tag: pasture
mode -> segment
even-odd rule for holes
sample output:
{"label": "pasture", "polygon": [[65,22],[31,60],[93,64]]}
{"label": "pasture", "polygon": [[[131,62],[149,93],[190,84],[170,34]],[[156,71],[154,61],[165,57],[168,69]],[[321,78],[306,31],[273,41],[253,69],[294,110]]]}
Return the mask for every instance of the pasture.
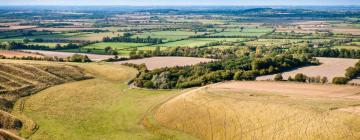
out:
{"label": "pasture", "polygon": [[[23,119],[31,120],[33,121],[25,121],[25,126],[21,131],[21,136],[31,139],[50,139],[54,140],[73,139],[130,139],[134,140],[151,139],[185,139],[190,140],[195,138],[185,134],[164,128],[156,123],[152,118],[148,116],[152,109],[156,107],[159,103],[164,102],[174,96],[182,92],[178,90],[166,91],[139,89],[132,89],[125,83],[136,75],[137,71],[131,68],[119,65],[114,65],[101,63],[99,64],[91,63],[93,64],[75,64],[84,69],[86,73],[93,75],[93,79],[65,84],[49,88],[16,103],[13,113]],[[39,126],[35,133],[33,133],[31,127],[34,123]],[[86,88],[78,88],[80,87],[88,87]]]}
{"label": "pasture", "polygon": [[193,38],[195,39],[190,39],[178,41],[166,43],[164,44],[154,45],[152,46],[169,47],[198,47],[206,45],[213,42],[238,42],[247,40],[244,38]]}
{"label": "pasture", "polygon": [[56,48],[54,47],[58,44],[62,46],[64,46],[68,44],[69,43],[52,43],[46,42],[42,43],[44,42],[38,43],[33,42],[31,43],[27,43],[27,45],[36,45],[43,46],[47,46],[51,48]]}
{"label": "pasture", "polygon": [[[84,73],[82,69],[78,67],[72,65],[56,63],[46,62],[17,61],[15,60],[0,60],[0,115],[0,125],[1,127],[0,132],[3,128],[5,132],[8,130],[17,133],[22,127],[25,121],[20,121],[20,118],[9,113],[13,108],[15,102],[19,99],[36,93],[46,88],[64,83],[82,80],[91,78],[91,76]],[[31,124],[31,129],[33,129],[37,126]]]}
{"label": "pasture", "polygon": [[146,38],[150,36],[152,38],[157,38],[166,39],[164,40],[165,42],[169,41],[173,41],[181,39],[184,39],[189,37],[191,36],[204,34],[202,33],[197,33],[189,31],[158,31],[154,32],[145,32],[134,36],[135,39],[137,37],[142,38]]}
{"label": "pasture", "polygon": [[119,42],[102,42],[100,43],[93,44],[83,47],[85,49],[105,49],[106,47],[110,47],[116,50],[117,49],[127,49],[132,48],[141,47],[148,44],[143,43],[135,43]]}
{"label": "pasture", "polygon": [[349,86],[313,85],[310,84],[274,82],[226,82],[196,89],[178,96],[161,105],[155,112],[155,119],[161,124],[171,129],[180,130],[193,135],[201,139],[225,140],[248,139],[290,139],[294,140],[309,139],[330,139],[328,140],[345,139],[354,140],[360,138],[360,116],[355,112],[348,110],[356,110],[360,96],[355,94],[360,91],[360,88]]}
{"label": "pasture", "polygon": [[240,28],[228,28],[230,29],[225,29],[224,32],[221,32],[209,35],[210,36],[239,36],[254,37],[258,37],[267,33],[269,33],[273,31],[273,29],[271,28],[245,28],[241,30]]}

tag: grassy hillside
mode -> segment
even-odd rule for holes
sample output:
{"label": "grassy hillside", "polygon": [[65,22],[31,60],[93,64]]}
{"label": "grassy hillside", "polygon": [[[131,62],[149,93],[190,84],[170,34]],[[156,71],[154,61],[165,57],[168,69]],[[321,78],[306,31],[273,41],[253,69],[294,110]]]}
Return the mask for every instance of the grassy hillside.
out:
{"label": "grassy hillside", "polygon": [[[60,84],[68,82],[81,80],[91,78],[85,74],[81,68],[74,66],[65,64],[53,63],[46,62],[36,63],[28,61],[22,61],[0,60],[0,125],[0,129],[4,129],[10,130],[15,132],[23,127],[23,123],[17,117],[9,113],[13,108],[14,103],[20,98],[30,95],[49,87]],[[0,135],[5,134],[6,130],[2,130],[4,133],[0,134]]]}
{"label": "grassy hillside", "polygon": [[[189,136],[176,132],[164,129],[156,124],[150,115],[153,108],[172,97],[177,95],[182,91],[162,91],[135,89],[130,89],[126,83],[130,79],[137,73],[134,69],[118,65],[104,64],[79,64],[77,65],[96,77],[93,79],[65,84],[46,89],[34,95],[17,102],[14,111],[11,112],[27,122],[21,131],[21,135],[30,139],[38,140],[45,139],[59,140],[68,139],[86,139],[90,140],[109,139],[194,139]],[[36,132],[32,135],[34,122],[39,126]]]}
{"label": "grassy hillside", "polygon": [[163,104],[156,112],[155,118],[159,123],[172,129],[180,130],[195,135],[201,139],[212,140],[259,139],[268,139],[317,140],[321,139],[332,140],[340,139],[355,140],[360,138],[360,116],[356,115],[359,104],[360,96],[357,94],[360,89],[356,87],[346,86],[316,85],[292,83],[258,82],[240,82],[236,83],[225,83],[203,87],[181,95]]}

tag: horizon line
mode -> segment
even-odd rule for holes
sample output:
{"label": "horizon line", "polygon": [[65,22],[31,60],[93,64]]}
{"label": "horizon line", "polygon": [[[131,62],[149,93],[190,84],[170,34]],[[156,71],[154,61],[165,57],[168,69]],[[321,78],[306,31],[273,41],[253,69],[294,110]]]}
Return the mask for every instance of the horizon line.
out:
{"label": "horizon line", "polygon": [[303,6],[318,6],[322,7],[333,6],[348,6],[355,7],[360,6],[360,4],[356,4],[352,5],[348,4],[338,4],[320,5],[305,5],[307,4],[301,5],[217,5],[213,4],[209,5],[115,5],[90,5],[82,4],[76,5],[78,4],[72,5],[56,5],[52,4],[40,5],[32,5],[18,4],[14,5],[10,4],[11,5],[0,5],[0,7],[3,6],[132,6],[136,7],[151,6],[207,6],[211,7],[222,6],[236,7],[249,6],[269,6],[267,7],[274,6],[286,6],[290,7]]}

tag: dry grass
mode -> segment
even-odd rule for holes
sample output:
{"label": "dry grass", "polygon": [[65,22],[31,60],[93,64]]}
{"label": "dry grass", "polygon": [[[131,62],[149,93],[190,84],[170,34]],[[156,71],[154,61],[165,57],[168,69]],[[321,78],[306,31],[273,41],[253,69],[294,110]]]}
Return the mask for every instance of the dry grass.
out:
{"label": "dry grass", "polygon": [[22,122],[16,117],[6,112],[12,110],[13,105],[19,98],[23,97],[28,96],[51,86],[73,81],[81,80],[91,78],[83,72],[83,70],[78,67],[66,64],[53,63],[47,62],[16,61],[14,60],[0,60],[0,128],[10,130],[20,130],[22,126]]}
{"label": "dry grass", "polygon": [[[359,98],[354,98],[350,99],[336,96],[341,93],[334,93],[337,91],[343,92],[348,95],[360,89],[355,87],[352,88],[339,86],[334,87],[326,85],[313,85],[292,83],[288,85],[284,83],[264,82],[229,82],[200,88],[186,93],[172,99],[161,106],[155,113],[156,120],[161,124],[169,128],[183,131],[205,140],[224,140],[247,139],[275,139],[279,140],[284,139],[301,140],[305,139],[310,140],[321,140],[319,139],[333,140],[342,139],[355,140],[360,138],[360,116],[350,113],[342,111],[338,108],[345,108],[350,107],[359,103]],[[329,88],[327,94],[323,89]]]}
{"label": "dry grass", "polygon": [[342,28],[344,29],[338,28],[334,28],[336,29],[332,29],[332,32],[337,33],[345,34],[360,35],[360,29],[350,29]]}
{"label": "dry grass", "polygon": [[[283,76],[285,80],[290,76],[294,78],[295,74],[302,73],[308,76],[314,76],[312,77],[319,76],[325,76],[327,77],[329,82],[335,77],[341,76],[345,76],[345,71],[348,67],[353,66],[360,60],[356,59],[335,58],[318,58],[321,64],[317,66],[308,66],[300,68],[287,72],[282,73],[282,77]],[[257,77],[257,80],[272,80],[274,77],[274,75],[266,75],[268,76],[263,76]]]}
{"label": "dry grass", "polygon": [[87,55],[92,61],[99,61],[110,58],[114,57],[114,55],[104,55],[92,54],[80,53],[64,52],[47,51],[39,50],[23,50],[29,52],[42,54],[42,55],[51,57],[55,57],[55,56],[60,58],[64,58],[69,57],[75,54]]}
{"label": "dry grass", "polygon": [[4,56],[8,58],[19,57],[29,57],[27,56],[36,57],[43,57],[43,56],[38,54],[32,53],[31,53],[16,51],[0,50],[0,55]]}
{"label": "dry grass", "polygon": [[81,81],[64,84],[49,88],[27,98],[19,100],[16,104],[13,113],[24,119],[31,118],[39,127],[33,135],[31,132],[33,122],[25,122],[21,135],[30,139],[47,140],[60,140],[69,139],[73,140],[82,139],[90,140],[109,139],[123,140],[164,139],[181,139],[192,140],[191,136],[165,129],[154,124],[151,118],[147,118],[148,122],[146,126],[151,128],[145,128],[142,124],[143,120],[152,109],[156,105],[179,93],[179,91],[164,91],[152,90],[132,89],[127,86],[127,81],[136,76],[137,71],[131,68],[119,65],[99,63],[92,63],[88,64],[76,64],[80,67],[84,69],[86,73],[91,73],[95,78],[88,80]]}
{"label": "dry grass", "polygon": [[24,139],[18,136],[17,136],[10,132],[6,130],[0,129],[0,140],[24,140]]}
{"label": "dry grass", "polygon": [[207,62],[214,61],[214,59],[201,58],[187,57],[150,57],[152,58],[148,58],[132,60],[116,62],[114,63],[119,64],[129,63],[138,64],[145,64],[149,70],[153,70],[154,69],[167,67],[184,66],[197,64],[203,62]]}

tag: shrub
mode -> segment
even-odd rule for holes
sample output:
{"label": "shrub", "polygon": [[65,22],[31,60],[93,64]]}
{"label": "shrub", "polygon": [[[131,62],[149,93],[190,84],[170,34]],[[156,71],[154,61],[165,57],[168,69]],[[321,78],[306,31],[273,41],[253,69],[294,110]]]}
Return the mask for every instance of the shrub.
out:
{"label": "shrub", "polygon": [[356,77],[358,74],[359,70],[353,67],[350,67],[346,69],[346,71],[345,76],[350,79],[356,78]]}
{"label": "shrub", "polygon": [[306,82],[307,78],[307,76],[301,73],[299,73],[295,75],[294,80],[294,81],[301,82]]}
{"label": "shrub", "polygon": [[73,55],[70,57],[68,57],[68,61],[71,62],[84,62],[82,63],[87,62],[91,62],[91,61],[88,57],[87,55],[73,54],[75,55]]}
{"label": "shrub", "polygon": [[349,80],[348,78],[344,77],[334,77],[332,81],[333,84],[347,84]]}
{"label": "shrub", "polygon": [[152,81],[148,81],[146,82],[142,85],[146,88],[154,88],[154,85]]}
{"label": "shrub", "polygon": [[323,84],[328,82],[328,78],[327,77],[323,77],[321,80],[321,84],[322,82]]}
{"label": "shrub", "polygon": [[275,81],[282,81],[283,79],[283,78],[282,74],[276,74],[274,78]]}

